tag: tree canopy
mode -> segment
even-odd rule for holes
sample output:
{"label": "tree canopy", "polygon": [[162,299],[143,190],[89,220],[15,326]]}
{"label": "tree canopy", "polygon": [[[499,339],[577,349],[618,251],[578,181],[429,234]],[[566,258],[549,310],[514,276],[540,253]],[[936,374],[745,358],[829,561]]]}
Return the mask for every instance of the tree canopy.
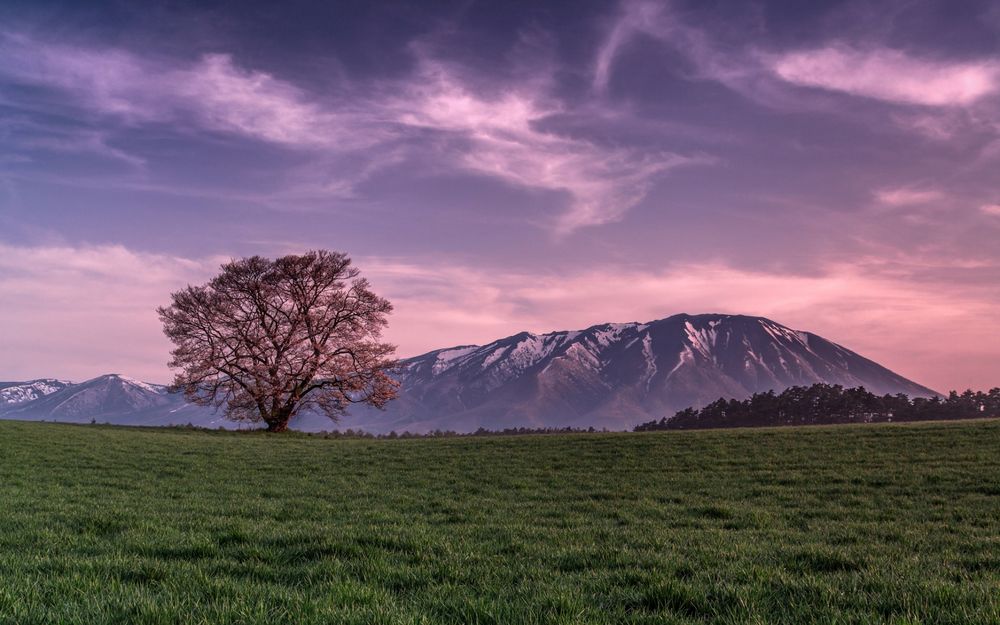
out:
{"label": "tree canopy", "polygon": [[270,431],[285,431],[292,417],[306,409],[317,411],[336,421],[352,403],[365,403],[379,408],[395,397],[398,384],[389,374],[396,365],[393,346],[380,340],[392,307],[389,301],[377,295],[344,253],[320,250],[273,260],[257,256],[234,260],[222,266],[221,273],[203,286],[190,286],[171,295],[172,304],[158,309],[164,332],[175,346],[169,366],[177,370],[174,383],[194,403],[224,408],[228,419],[264,423]]}

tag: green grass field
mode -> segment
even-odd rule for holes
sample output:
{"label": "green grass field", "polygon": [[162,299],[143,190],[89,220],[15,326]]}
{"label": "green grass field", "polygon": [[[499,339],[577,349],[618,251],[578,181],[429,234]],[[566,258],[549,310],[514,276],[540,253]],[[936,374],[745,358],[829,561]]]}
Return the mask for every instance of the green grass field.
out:
{"label": "green grass field", "polygon": [[377,441],[0,422],[0,623],[457,623],[956,623],[1000,623],[1000,421],[942,424],[851,426],[756,430]]}

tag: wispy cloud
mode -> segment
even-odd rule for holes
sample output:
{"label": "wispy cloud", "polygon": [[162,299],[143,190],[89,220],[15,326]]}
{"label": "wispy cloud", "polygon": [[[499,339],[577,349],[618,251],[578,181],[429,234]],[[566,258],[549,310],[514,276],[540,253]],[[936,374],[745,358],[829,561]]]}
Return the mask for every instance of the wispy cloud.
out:
{"label": "wispy cloud", "polygon": [[313,101],[300,89],[269,74],[240,67],[227,54],[209,54],[188,65],[146,58],[125,50],[76,46],[37,40],[8,33],[0,36],[0,50],[6,58],[0,70],[21,82],[48,86],[71,94],[76,104],[100,114],[115,117],[130,125],[153,123],[187,121],[209,130],[234,133],[274,143],[303,147],[354,146],[366,134],[352,131],[353,115],[348,111],[330,110]]}
{"label": "wispy cloud", "polygon": [[909,113],[898,113],[891,116],[892,121],[899,127],[923,136],[934,141],[947,142],[952,140],[961,133],[967,130],[971,123],[969,120],[953,114],[953,109],[937,109],[931,112]]}
{"label": "wispy cloud", "polygon": [[654,0],[623,0],[619,5],[619,9],[595,55],[592,86],[599,91],[606,89],[612,76],[615,62],[625,47],[639,35],[645,35],[669,45],[685,56],[693,63],[696,77],[714,80],[740,91],[756,91],[755,77],[759,72],[756,61],[743,53],[738,60],[719,50],[702,31],[687,24],[674,13],[670,2]]}
{"label": "wispy cloud", "polygon": [[883,189],[875,192],[875,198],[881,204],[893,207],[928,204],[942,199],[944,195],[941,191],[933,189],[919,189],[906,187],[898,188]]}
{"label": "wispy cloud", "polygon": [[76,153],[87,153],[119,161],[135,169],[143,169],[148,162],[143,158],[109,144],[106,134],[98,131],[84,130],[75,132],[68,132],[55,135],[51,134],[20,139],[14,143],[19,149],[38,150],[75,154]]}
{"label": "wispy cloud", "polygon": [[620,4],[620,10],[597,52],[593,76],[593,86],[599,90],[605,89],[611,77],[613,64],[621,48],[631,40],[638,33],[651,34],[663,37],[670,30],[670,26],[664,15],[665,4],[658,2],[651,2],[647,0],[628,0]]}
{"label": "wispy cloud", "polygon": [[971,104],[989,95],[995,94],[1000,86],[1000,67],[995,61],[980,61],[962,62],[928,60],[910,56],[899,50],[877,47],[862,48],[839,44],[812,49],[776,54],[769,63],[773,71],[784,80],[798,85],[842,92],[858,96],[898,103],[932,106],[959,106]]}
{"label": "wispy cloud", "polygon": [[293,85],[266,73],[238,67],[230,56],[225,54],[205,55],[191,68],[178,71],[176,93],[205,126],[257,138],[274,143],[303,147],[328,147],[336,145],[341,149],[360,147],[372,143],[376,138],[350,128],[357,120],[356,114],[349,111],[337,111],[312,101],[305,93]]}
{"label": "wispy cloud", "polygon": [[[566,109],[548,93],[545,77],[507,86],[496,93],[483,93],[461,78],[460,69],[428,57],[424,48],[414,47],[419,69],[415,75],[380,88],[379,95],[320,99],[270,74],[241,67],[228,55],[212,53],[189,65],[170,65],[121,50],[73,47],[8,35],[0,40],[0,49],[12,60],[0,68],[16,79],[70,92],[77,104],[132,125],[170,121],[327,155],[358,155],[364,166],[339,168],[341,177],[308,184],[309,192],[351,197],[357,184],[371,177],[378,169],[409,159],[420,162],[438,158],[438,165],[494,178],[519,187],[566,194],[568,201],[560,214],[538,219],[564,234],[579,228],[616,221],[643,198],[658,175],[674,167],[711,162],[705,155],[685,156],[666,151],[610,146],[541,129],[543,120]],[[422,142],[420,132],[435,135]]]}
{"label": "wispy cloud", "polygon": [[557,231],[565,233],[580,227],[618,221],[627,210],[643,199],[657,174],[682,165],[706,164],[709,158],[684,156],[668,152],[599,145],[583,139],[556,134],[541,129],[540,124],[550,117],[564,112],[559,103],[549,98],[535,84],[493,95],[479,95],[459,82],[455,74],[444,64],[425,61],[422,79],[408,86],[405,100],[394,102],[394,118],[406,125],[456,135],[465,145],[451,148],[456,164],[471,171],[527,188],[563,192],[569,195],[569,209],[556,219]]}
{"label": "wispy cloud", "polygon": [[1000,217],[1000,203],[996,204],[985,204],[980,207],[981,212],[988,215]]}
{"label": "wispy cloud", "polygon": [[140,170],[148,164],[145,159],[113,144],[108,132],[98,129],[83,127],[72,124],[46,124],[28,119],[24,116],[11,115],[0,119],[0,143],[7,152],[8,161],[31,162],[30,153],[37,152],[72,154],[86,154],[126,164],[131,169]]}

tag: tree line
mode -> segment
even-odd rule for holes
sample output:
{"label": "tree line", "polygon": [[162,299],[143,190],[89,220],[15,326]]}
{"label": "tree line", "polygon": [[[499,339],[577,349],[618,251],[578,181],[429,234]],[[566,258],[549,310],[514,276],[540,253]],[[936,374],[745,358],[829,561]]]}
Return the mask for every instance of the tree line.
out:
{"label": "tree line", "polygon": [[753,394],[749,399],[741,400],[720,398],[700,409],[690,408],[679,411],[673,416],[647,422],[634,427],[635,431],[738,427],[938,420],[1000,417],[1000,388],[993,388],[987,392],[967,390],[961,393],[952,390],[946,397],[909,397],[904,394],[877,395],[862,387],[846,388],[840,385],[818,383],[811,386],[793,386],[779,393],[772,391]]}

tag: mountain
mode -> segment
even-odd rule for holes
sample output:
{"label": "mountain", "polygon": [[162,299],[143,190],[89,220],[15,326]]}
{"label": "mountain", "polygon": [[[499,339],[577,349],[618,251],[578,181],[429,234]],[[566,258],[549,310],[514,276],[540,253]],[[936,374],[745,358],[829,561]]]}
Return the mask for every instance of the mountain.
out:
{"label": "mountain", "polygon": [[[467,431],[516,427],[603,427],[620,430],[669,415],[689,406],[700,407],[721,397],[743,399],[757,392],[822,383],[864,387],[873,392],[928,397],[936,393],[818,335],[790,329],[766,318],[717,314],[693,315],[682,314],[646,323],[601,324],[582,330],[535,334],[524,332],[481,346],[469,345],[442,349],[402,361],[399,375],[401,395],[384,410],[355,406],[337,425],[318,414],[300,414],[291,423],[292,428],[308,431],[359,429],[375,433],[442,430]],[[56,389],[23,403],[0,405],[1,418],[149,425],[192,424],[205,427],[238,427],[211,409],[192,405],[164,387],[113,374]]]}
{"label": "mountain", "polygon": [[118,374],[108,374],[77,384],[66,384],[61,388],[33,400],[0,408],[0,417],[9,419],[40,420],[83,423],[95,422],[128,425],[167,425],[192,423],[206,427],[216,427],[221,424],[221,415],[215,415],[211,410],[187,403],[181,394],[168,392],[166,387],[143,382]]}
{"label": "mountain", "polygon": [[0,410],[7,406],[31,401],[66,388],[72,383],[66,381],[48,378],[22,382],[0,382]]}
{"label": "mountain", "polygon": [[401,396],[383,412],[364,410],[366,426],[374,431],[450,429],[467,432],[478,428],[590,426],[624,429],[651,418],[661,418],[689,406],[701,406],[720,397],[744,399],[755,392],[823,382],[851,387],[862,386],[876,393],[903,393],[913,396],[932,396],[936,393],[816,334],[796,331],[763,317],[715,314],[693,315],[682,314],[646,323],[601,324],[579,331],[564,331],[538,335],[525,332],[481,346],[467,345],[432,352],[403,361]]}

